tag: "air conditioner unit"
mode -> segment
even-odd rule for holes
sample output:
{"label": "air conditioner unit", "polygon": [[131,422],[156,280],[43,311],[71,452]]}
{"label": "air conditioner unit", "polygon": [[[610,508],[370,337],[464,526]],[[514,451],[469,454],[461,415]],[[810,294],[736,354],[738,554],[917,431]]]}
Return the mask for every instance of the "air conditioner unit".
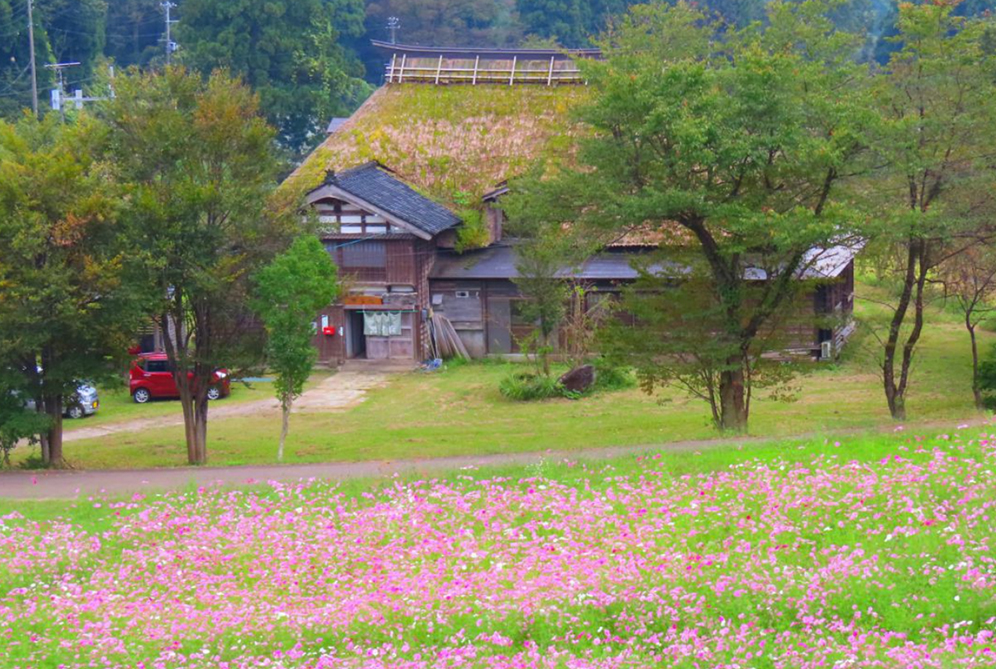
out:
{"label": "air conditioner unit", "polygon": [[831,340],[821,342],[821,351],[820,360],[829,360],[833,359],[833,341]]}

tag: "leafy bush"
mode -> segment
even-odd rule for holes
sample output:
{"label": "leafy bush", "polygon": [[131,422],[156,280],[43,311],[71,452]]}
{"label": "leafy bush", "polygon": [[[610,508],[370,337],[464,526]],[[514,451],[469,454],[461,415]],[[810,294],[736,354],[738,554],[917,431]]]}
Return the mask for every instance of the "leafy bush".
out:
{"label": "leafy bush", "polygon": [[599,358],[592,362],[596,372],[595,382],[593,390],[600,391],[616,391],[634,388],[637,384],[635,376],[631,369],[615,365],[603,358]]}
{"label": "leafy bush", "polygon": [[533,373],[513,372],[500,381],[499,390],[506,398],[517,401],[533,401],[567,396],[567,392],[556,378]]}
{"label": "leafy bush", "polygon": [[461,218],[462,223],[457,230],[456,250],[460,253],[470,250],[486,247],[490,241],[490,232],[484,212],[475,203],[475,199],[471,194],[461,191],[454,196],[454,200],[459,208],[456,214]]}
{"label": "leafy bush", "polygon": [[561,397],[572,399],[580,399],[599,392],[608,392],[629,389],[636,386],[636,377],[630,369],[614,365],[601,358],[592,362],[596,373],[594,386],[584,393],[574,392],[564,388],[556,376],[546,376],[541,373],[514,371],[503,378],[498,386],[501,394],[507,398],[518,401],[533,401]]}
{"label": "leafy bush", "polygon": [[980,363],[978,373],[978,386],[982,394],[984,406],[989,410],[996,411],[996,346],[994,346],[987,358]]}

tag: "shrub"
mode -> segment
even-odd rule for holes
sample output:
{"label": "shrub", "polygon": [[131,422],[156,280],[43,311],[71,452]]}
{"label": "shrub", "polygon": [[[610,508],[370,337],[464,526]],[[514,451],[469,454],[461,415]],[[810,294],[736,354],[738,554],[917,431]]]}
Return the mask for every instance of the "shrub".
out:
{"label": "shrub", "polygon": [[635,376],[631,369],[616,365],[603,358],[598,358],[592,362],[596,372],[595,382],[593,390],[598,391],[616,391],[634,388],[637,384]]}
{"label": "shrub", "polygon": [[996,346],[994,346],[987,358],[980,363],[978,374],[978,385],[982,395],[985,408],[996,412]]}
{"label": "shrub", "polygon": [[499,390],[504,397],[517,401],[533,401],[567,396],[566,391],[556,378],[531,373],[513,372],[500,381]]}

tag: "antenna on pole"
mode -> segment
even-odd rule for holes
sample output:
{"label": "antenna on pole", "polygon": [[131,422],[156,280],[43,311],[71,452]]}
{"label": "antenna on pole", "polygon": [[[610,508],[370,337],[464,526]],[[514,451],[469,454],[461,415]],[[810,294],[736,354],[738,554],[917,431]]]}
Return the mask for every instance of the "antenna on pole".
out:
{"label": "antenna on pole", "polygon": [[396,16],[390,16],[387,21],[387,27],[390,32],[390,40],[391,44],[396,44],[397,31],[400,29],[401,25],[400,19]]}
{"label": "antenna on pole", "polygon": [[176,4],[168,0],[166,0],[159,5],[165,11],[165,43],[166,63],[168,66],[171,62],[171,54],[178,49],[178,44],[171,39],[171,26],[179,21],[171,19],[171,9],[176,7]]}
{"label": "antenna on pole", "polygon": [[32,109],[35,117],[37,117],[39,110],[36,63],[34,36],[33,15],[33,0],[27,0],[27,12],[30,56],[30,66],[32,86]]}

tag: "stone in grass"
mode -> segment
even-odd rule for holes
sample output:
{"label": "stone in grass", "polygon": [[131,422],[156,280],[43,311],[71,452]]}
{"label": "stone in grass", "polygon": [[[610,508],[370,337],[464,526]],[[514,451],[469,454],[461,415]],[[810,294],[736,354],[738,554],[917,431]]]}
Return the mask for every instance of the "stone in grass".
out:
{"label": "stone in grass", "polygon": [[595,381],[595,368],[591,365],[584,365],[571,370],[560,377],[559,382],[567,391],[579,393],[584,393],[592,387]]}

